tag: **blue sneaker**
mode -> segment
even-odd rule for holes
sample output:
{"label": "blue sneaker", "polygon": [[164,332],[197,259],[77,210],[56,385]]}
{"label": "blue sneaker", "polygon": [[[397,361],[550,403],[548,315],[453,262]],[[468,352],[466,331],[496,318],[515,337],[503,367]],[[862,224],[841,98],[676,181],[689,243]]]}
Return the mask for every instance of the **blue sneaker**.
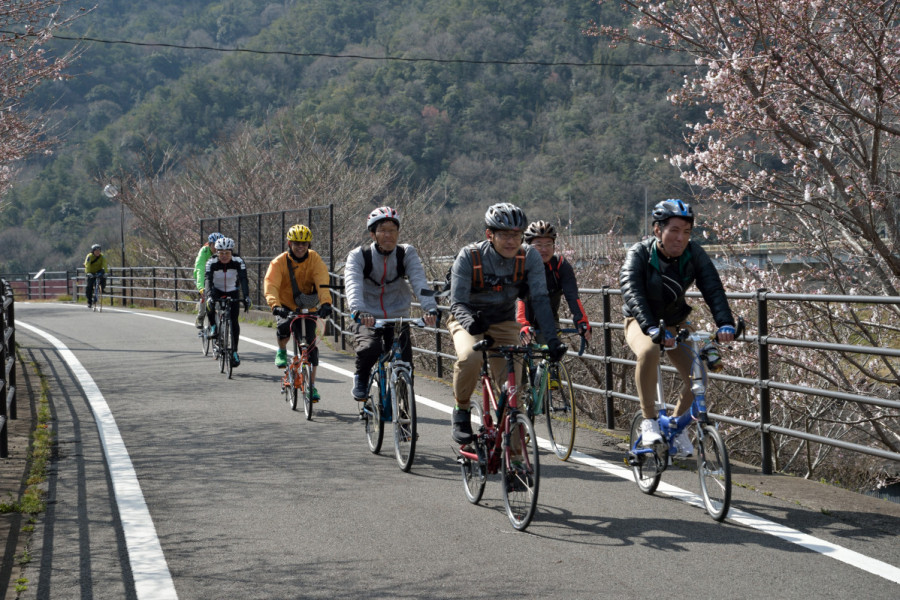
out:
{"label": "blue sneaker", "polygon": [[209,337],[211,338],[216,337],[216,329],[217,329],[215,324],[209,326]]}
{"label": "blue sneaker", "polygon": [[312,401],[315,402],[319,402],[320,398],[320,395],[317,389],[313,386],[311,389],[310,396]]}
{"label": "blue sneaker", "polygon": [[236,367],[240,365],[240,359],[238,354],[236,351],[232,353],[231,364],[232,367]]}

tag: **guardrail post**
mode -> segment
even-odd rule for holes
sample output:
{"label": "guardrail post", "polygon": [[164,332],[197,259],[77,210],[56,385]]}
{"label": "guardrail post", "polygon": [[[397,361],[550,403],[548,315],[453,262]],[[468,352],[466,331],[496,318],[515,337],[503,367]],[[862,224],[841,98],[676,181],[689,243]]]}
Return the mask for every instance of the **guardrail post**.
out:
{"label": "guardrail post", "polygon": [[436,327],[435,338],[436,362],[436,372],[438,378],[443,378],[443,357],[441,356],[442,350],[442,337],[440,327]]}
{"label": "guardrail post", "polygon": [[768,387],[769,373],[769,352],[767,343],[768,327],[767,323],[768,315],[766,295],[767,289],[761,288],[757,290],[758,340],[758,393],[760,408],[760,433],[761,455],[761,466],[763,474],[769,475],[773,473],[771,435],[768,430],[771,419],[771,412],[770,391]]}
{"label": "guardrail post", "polygon": [[[157,308],[157,288],[156,269],[154,265],[151,270],[151,275],[153,294],[153,302],[152,304],[154,308]],[[177,285],[177,271],[175,274],[175,278],[173,280],[176,287]],[[176,312],[177,310],[177,303],[176,305]]]}
{"label": "guardrail post", "polygon": [[612,352],[612,335],[610,326],[611,318],[611,297],[608,286],[602,287],[602,294],[604,337],[604,344],[603,355],[605,371],[604,391],[606,397],[605,401],[606,407],[606,427],[610,429],[615,429],[615,421],[614,400],[612,395],[613,387],[613,375],[611,358]]}
{"label": "guardrail post", "polygon": [[178,276],[177,274],[178,270],[178,266],[173,266],[173,277],[174,299],[174,303],[175,311],[178,312],[179,310],[178,285]]}

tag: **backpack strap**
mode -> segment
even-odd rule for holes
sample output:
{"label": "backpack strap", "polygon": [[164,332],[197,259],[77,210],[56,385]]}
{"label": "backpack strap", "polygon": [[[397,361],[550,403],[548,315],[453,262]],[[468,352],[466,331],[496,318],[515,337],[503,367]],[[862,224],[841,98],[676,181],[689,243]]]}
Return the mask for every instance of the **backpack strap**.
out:
{"label": "backpack strap", "polygon": [[472,263],[472,289],[480,289],[484,288],[484,277],[481,253],[477,245],[472,245],[470,248],[470,252]]}
{"label": "backpack strap", "polygon": [[504,285],[520,285],[525,279],[525,250],[521,247],[516,255],[513,274],[511,279],[505,278],[493,285],[485,286],[485,283],[481,253],[477,245],[471,245],[470,252],[472,263],[472,290],[479,290],[488,287],[497,291],[501,291]]}
{"label": "backpack strap", "polygon": [[[382,283],[371,276],[373,269],[372,249],[371,245],[363,246],[361,251],[363,256],[364,263],[363,272],[363,279],[368,279],[380,287]],[[385,282],[385,286],[405,277],[405,247],[399,244],[395,248],[397,267],[397,276]]]}
{"label": "backpack strap", "polygon": [[521,246],[515,258],[515,262],[513,278],[513,283],[518,283],[525,279],[525,251]]}
{"label": "backpack strap", "polygon": [[287,253],[285,255],[286,265],[291,283],[293,296],[296,307],[303,307],[303,294],[301,293],[293,271],[293,262],[290,258]]}

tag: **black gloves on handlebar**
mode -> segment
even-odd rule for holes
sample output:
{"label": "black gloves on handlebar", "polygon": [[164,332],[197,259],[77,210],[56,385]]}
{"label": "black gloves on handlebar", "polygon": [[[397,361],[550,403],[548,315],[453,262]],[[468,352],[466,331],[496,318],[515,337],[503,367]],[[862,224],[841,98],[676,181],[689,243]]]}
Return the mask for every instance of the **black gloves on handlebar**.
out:
{"label": "black gloves on handlebar", "polygon": [[568,350],[567,345],[563,343],[558,339],[551,339],[548,344],[548,356],[551,361],[558,362],[565,356]]}
{"label": "black gloves on handlebar", "polygon": [[247,297],[243,297],[241,301],[243,305],[245,313],[249,311],[249,310],[252,305],[251,299]]}
{"label": "black gloves on handlebar", "polygon": [[478,335],[484,333],[488,330],[489,326],[480,311],[475,311],[474,313],[466,312],[461,312],[456,315],[457,320],[463,328],[465,330],[471,335]]}
{"label": "black gloves on handlebar", "polygon": [[281,306],[276,306],[271,310],[274,316],[283,318],[287,317],[290,313],[289,309],[285,307]]}
{"label": "black gloves on handlebar", "polygon": [[326,303],[321,305],[317,312],[318,317],[325,319],[329,317],[332,313],[332,308],[331,304]]}

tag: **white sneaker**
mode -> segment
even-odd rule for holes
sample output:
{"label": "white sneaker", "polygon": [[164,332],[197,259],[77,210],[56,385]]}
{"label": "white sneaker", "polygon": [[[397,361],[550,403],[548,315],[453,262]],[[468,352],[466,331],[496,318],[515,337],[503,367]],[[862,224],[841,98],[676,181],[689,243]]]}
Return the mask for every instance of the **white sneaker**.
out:
{"label": "white sneaker", "polygon": [[641,424],[641,429],[642,445],[645,447],[649,447],[662,440],[659,428],[658,423],[655,419],[644,419]]}
{"label": "white sneaker", "polygon": [[677,452],[677,456],[688,457],[693,455],[694,449],[688,435],[687,429],[685,429],[674,438],[674,442]]}

